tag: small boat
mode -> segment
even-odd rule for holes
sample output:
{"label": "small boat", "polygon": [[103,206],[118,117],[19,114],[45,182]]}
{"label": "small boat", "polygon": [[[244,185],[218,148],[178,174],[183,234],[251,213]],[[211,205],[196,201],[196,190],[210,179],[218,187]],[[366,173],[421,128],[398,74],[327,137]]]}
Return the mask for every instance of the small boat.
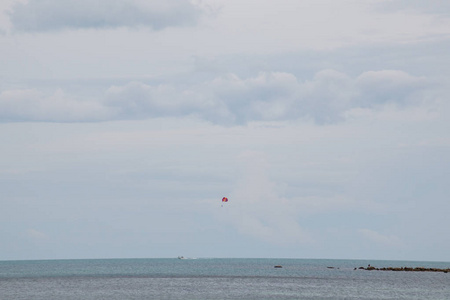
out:
{"label": "small boat", "polygon": [[275,265],[274,268],[282,268],[282,266],[280,265]]}
{"label": "small boat", "polygon": [[183,256],[178,256],[178,259],[187,259]]}

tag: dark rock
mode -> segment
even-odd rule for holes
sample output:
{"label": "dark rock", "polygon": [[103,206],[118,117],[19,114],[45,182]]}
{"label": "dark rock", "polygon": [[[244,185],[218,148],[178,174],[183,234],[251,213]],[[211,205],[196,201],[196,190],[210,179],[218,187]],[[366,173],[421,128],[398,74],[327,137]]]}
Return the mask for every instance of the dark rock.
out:
{"label": "dark rock", "polygon": [[366,268],[360,267],[359,269],[369,270],[369,271],[373,270],[388,271],[400,272],[398,271],[411,272],[441,272],[446,273],[450,272],[450,268],[445,269],[433,268],[415,267],[417,268],[407,267],[396,267],[380,268],[376,268],[370,265]]}

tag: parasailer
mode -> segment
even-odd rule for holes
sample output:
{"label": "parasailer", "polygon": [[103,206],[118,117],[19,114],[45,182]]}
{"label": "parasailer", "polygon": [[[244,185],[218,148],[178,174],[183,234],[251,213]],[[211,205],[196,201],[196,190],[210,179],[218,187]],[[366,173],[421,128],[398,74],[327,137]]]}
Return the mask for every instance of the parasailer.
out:
{"label": "parasailer", "polygon": [[[223,197],[222,199],[222,203],[228,202],[228,198],[227,197]],[[222,206],[223,208],[223,205]]]}

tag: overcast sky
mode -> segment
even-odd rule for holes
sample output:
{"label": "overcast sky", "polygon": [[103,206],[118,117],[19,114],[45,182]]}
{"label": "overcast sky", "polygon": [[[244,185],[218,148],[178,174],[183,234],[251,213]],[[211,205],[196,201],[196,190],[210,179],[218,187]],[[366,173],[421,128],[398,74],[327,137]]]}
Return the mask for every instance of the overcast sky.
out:
{"label": "overcast sky", "polygon": [[[448,221],[450,204],[450,5],[447,0],[194,0],[2,0],[0,10],[0,260],[35,259],[161,257],[264,257],[423,260],[450,261],[450,235]],[[228,196],[229,202],[221,206],[222,196]]]}

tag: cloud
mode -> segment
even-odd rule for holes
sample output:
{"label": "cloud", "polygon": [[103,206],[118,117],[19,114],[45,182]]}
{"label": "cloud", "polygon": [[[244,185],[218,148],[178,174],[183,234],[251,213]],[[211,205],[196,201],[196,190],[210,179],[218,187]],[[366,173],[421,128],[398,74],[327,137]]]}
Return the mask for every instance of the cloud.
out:
{"label": "cloud", "polygon": [[450,2],[443,0],[429,0],[425,1],[419,0],[387,0],[376,3],[376,6],[380,9],[386,11],[392,11],[411,10],[419,12],[443,15],[450,15]]}
{"label": "cloud", "polygon": [[112,86],[107,90],[104,105],[117,109],[118,113],[117,118],[125,119],[146,118],[166,116],[172,117],[183,116],[208,110],[208,103],[196,94],[195,91],[188,89],[184,90],[170,84],[151,85],[145,84],[141,82],[132,82],[122,86]]}
{"label": "cloud", "polygon": [[62,122],[97,121],[110,119],[111,115],[110,109],[103,106],[99,103],[91,101],[79,101],[67,95],[61,90],[56,90],[53,94],[47,95],[41,91],[34,89],[23,89],[21,90],[10,90],[0,93],[0,120],[4,122],[19,121],[39,121]]}
{"label": "cloud", "polygon": [[0,116],[3,121],[41,121],[68,122],[143,119],[162,117],[182,117],[193,116],[216,124],[227,125],[244,124],[255,121],[281,121],[301,119],[310,119],[319,124],[327,124],[345,120],[346,112],[356,108],[379,109],[387,105],[394,105],[400,107],[417,104],[418,95],[428,87],[427,79],[411,75],[403,71],[387,70],[365,72],[355,78],[334,70],[324,70],[315,74],[311,80],[300,81],[294,74],[283,72],[262,72],[253,77],[241,78],[233,74],[224,75],[208,81],[189,85],[161,84],[152,85],[141,82],[131,82],[124,85],[112,86],[106,90],[102,98],[95,100],[81,100],[58,89],[51,96],[37,90],[15,90],[5,91],[0,94]]}
{"label": "cloud", "polygon": [[413,76],[405,72],[396,70],[388,70],[364,72],[356,78],[352,78],[343,73],[332,70],[324,70],[317,73],[311,80],[301,81],[293,74],[284,72],[261,72],[256,77],[241,78],[233,74],[224,75],[207,82],[186,87],[167,85],[153,86],[138,82],[128,84],[124,86],[113,87],[108,90],[105,104],[120,111],[120,118],[146,118],[158,116],[166,116],[173,117],[193,115],[217,124],[244,124],[254,121],[276,121],[293,120],[301,118],[310,118],[318,124],[334,123],[343,120],[346,111],[356,108],[366,108],[375,109],[387,104],[402,106],[415,103],[414,95],[427,87],[425,78]]}
{"label": "cloud", "polygon": [[66,29],[106,28],[129,27],[149,27],[158,30],[173,26],[181,26],[194,24],[199,16],[200,12],[198,8],[189,1],[179,0],[131,0],[127,1],[123,0],[29,0],[26,2],[21,2],[16,4],[10,13],[10,19],[14,29],[20,31],[46,31]]}
{"label": "cloud", "polygon": [[372,230],[368,229],[361,229],[357,231],[366,239],[380,246],[400,246],[404,243],[397,236],[393,235],[384,235]]}
{"label": "cloud", "polygon": [[359,105],[372,107],[377,105],[391,102],[400,105],[406,104],[414,100],[410,96],[426,87],[427,83],[426,79],[422,77],[415,77],[403,71],[395,70],[385,70],[381,71],[373,71],[365,72],[356,78],[356,83],[360,94],[359,101]]}
{"label": "cloud", "polygon": [[217,78],[205,85],[205,90],[214,101],[225,111],[223,114],[235,123],[242,124],[252,120],[284,120],[289,113],[288,109],[295,94],[298,83],[297,78],[292,74],[280,72],[261,72],[255,77],[242,79],[235,75],[231,74]]}
{"label": "cloud", "polygon": [[40,241],[44,240],[48,240],[49,238],[46,234],[42,232],[32,228],[26,231],[26,235],[30,238],[34,240],[40,240]]}
{"label": "cloud", "polygon": [[275,121],[296,119],[306,117],[310,117],[318,123],[327,123],[336,121],[340,118],[340,114],[351,107],[350,101],[356,92],[352,87],[352,80],[342,73],[330,70],[326,70],[316,74],[312,81],[300,82],[293,74],[282,72],[261,72],[257,76],[243,79],[233,74],[228,74],[200,84],[182,88],[170,85],[163,85],[153,86],[138,82],[130,83],[124,86],[116,86],[108,89],[105,104],[119,111],[119,118],[146,118],[160,116],[178,117],[179,116],[194,115],[214,123],[225,124],[245,124],[252,121]]}

